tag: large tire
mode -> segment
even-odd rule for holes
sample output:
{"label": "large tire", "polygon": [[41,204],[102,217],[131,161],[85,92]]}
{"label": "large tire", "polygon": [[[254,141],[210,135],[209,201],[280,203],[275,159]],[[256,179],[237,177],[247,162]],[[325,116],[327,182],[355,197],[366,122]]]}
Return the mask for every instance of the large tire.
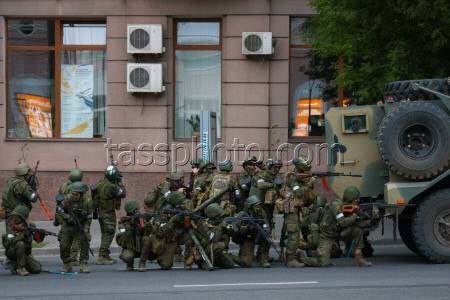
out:
{"label": "large tire", "polygon": [[399,217],[398,229],[399,229],[400,236],[402,240],[407,247],[409,249],[416,254],[422,256],[422,255],[417,248],[417,246],[415,245],[412,233],[412,220],[409,218],[405,218]]}
{"label": "large tire", "polygon": [[450,263],[450,189],[440,189],[426,196],[417,208],[413,219],[412,228],[412,232],[415,244],[422,255],[431,261],[437,263]]}
{"label": "large tire", "polygon": [[407,99],[412,100],[425,100],[438,99],[435,95],[421,90],[416,88],[414,84],[418,84],[422,86],[433,90],[441,93],[448,94],[449,90],[448,79],[422,79],[420,80],[414,80],[398,81],[387,83],[384,88],[384,94],[385,98],[392,97],[393,99],[398,101]]}
{"label": "large tire", "polygon": [[378,137],[379,152],[384,162],[391,171],[400,176],[412,180],[422,180],[432,178],[440,174],[448,168],[450,159],[450,116],[437,106],[429,102],[423,101],[414,101],[400,104],[384,117],[379,128]]}

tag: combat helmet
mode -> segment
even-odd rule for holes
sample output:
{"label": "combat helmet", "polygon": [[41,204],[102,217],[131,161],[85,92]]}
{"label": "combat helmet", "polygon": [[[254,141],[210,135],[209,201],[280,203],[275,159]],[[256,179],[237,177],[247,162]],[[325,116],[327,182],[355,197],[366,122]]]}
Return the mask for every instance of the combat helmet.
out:
{"label": "combat helmet", "polygon": [[76,168],[75,168],[70,170],[69,176],[68,178],[71,182],[82,181],[83,175],[83,173],[80,169]]}
{"label": "combat helmet", "polygon": [[295,166],[298,171],[303,172],[311,170],[311,166],[310,162],[299,157],[300,158],[294,158],[292,161],[293,165]]}
{"label": "combat helmet", "polygon": [[80,181],[74,181],[70,186],[70,191],[72,192],[76,192],[83,193],[87,192],[88,188],[87,185]]}
{"label": "combat helmet", "polygon": [[181,180],[184,176],[185,175],[181,172],[172,172],[165,178],[172,181],[177,181]]}
{"label": "combat helmet", "polygon": [[219,169],[220,171],[231,172],[233,169],[233,162],[232,164],[231,160],[228,159],[224,161],[219,163]]}
{"label": "combat helmet", "polygon": [[30,211],[26,206],[22,205],[19,205],[15,207],[11,214],[12,215],[16,215],[23,219],[25,221],[28,219]]}
{"label": "combat helmet", "polygon": [[127,215],[131,215],[134,214],[135,210],[137,210],[139,209],[139,205],[137,201],[135,200],[130,200],[124,205],[125,213],[126,211]]}
{"label": "combat helmet", "polygon": [[106,168],[105,173],[105,177],[111,181],[114,181],[118,179],[120,174],[119,170],[116,166],[112,165],[110,165]]}
{"label": "combat helmet", "polygon": [[248,207],[261,203],[261,200],[255,195],[251,195],[253,196],[248,197],[245,202],[245,205]]}
{"label": "combat helmet", "polygon": [[256,164],[258,160],[257,160],[256,156],[252,156],[248,158],[243,161],[243,167],[245,167],[247,165],[254,165]]}
{"label": "combat helmet", "polygon": [[202,160],[199,165],[199,171],[201,172],[205,170],[206,169],[214,169],[216,168],[213,162],[212,162],[208,160]]}
{"label": "combat helmet", "polygon": [[224,211],[222,207],[218,204],[216,203],[212,203],[205,209],[205,213],[208,218],[218,218],[223,216],[224,215]]}
{"label": "combat helmet", "polygon": [[30,170],[31,169],[28,164],[24,163],[21,163],[16,167],[15,172],[16,176],[23,176],[27,174]]}
{"label": "combat helmet", "polygon": [[170,194],[167,201],[169,204],[175,207],[180,205],[183,204],[186,199],[184,193],[176,191],[171,193]]}
{"label": "combat helmet", "polygon": [[360,192],[358,188],[353,186],[349,186],[344,190],[343,197],[343,202],[349,204],[358,199],[359,199],[360,195]]}

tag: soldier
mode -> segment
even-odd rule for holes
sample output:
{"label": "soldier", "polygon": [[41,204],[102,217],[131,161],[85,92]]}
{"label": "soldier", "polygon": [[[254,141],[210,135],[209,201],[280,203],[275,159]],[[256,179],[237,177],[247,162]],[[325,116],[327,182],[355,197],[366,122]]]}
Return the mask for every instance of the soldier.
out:
{"label": "soldier", "polygon": [[145,206],[148,210],[158,212],[160,208],[164,206],[171,193],[177,191],[185,193],[186,189],[184,186],[184,176],[182,172],[172,172],[167,176],[165,180],[160,183],[154,190],[148,193],[144,200]]}
{"label": "soldier", "polygon": [[2,200],[2,206],[5,212],[5,219],[7,219],[14,209],[19,205],[25,205],[30,211],[32,208],[32,203],[35,203],[38,199],[38,195],[37,191],[32,188],[29,182],[29,179],[31,175],[31,170],[29,166],[24,163],[20,163],[16,168],[15,172],[15,176],[8,179],[5,187],[3,191]]}
{"label": "soldier", "polygon": [[216,196],[224,190],[230,191],[221,196],[219,202],[220,206],[224,209],[225,216],[231,216],[235,213],[236,209],[235,203],[239,200],[241,196],[239,186],[237,180],[231,173],[233,169],[233,164],[229,159],[219,163],[219,173],[215,174],[212,179],[210,195],[208,196],[212,197]]}
{"label": "soldier", "polygon": [[79,240],[80,246],[80,273],[90,273],[87,265],[89,257],[89,246],[91,238],[89,230],[92,220],[93,208],[91,199],[88,193],[87,193],[89,189],[87,185],[79,181],[71,183],[70,193],[64,197],[64,199],[58,207],[56,218],[61,225],[61,229],[58,236],[60,244],[60,256],[64,264],[62,272],[72,272],[72,267],[71,250],[75,239]]}
{"label": "soldier", "polygon": [[199,170],[199,167],[202,160],[200,159],[194,159],[192,160],[191,161],[191,171],[189,179],[188,189],[191,194],[194,189],[194,183],[196,178],[197,178]]}
{"label": "soldier", "polygon": [[7,227],[7,231],[2,237],[3,246],[5,247],[5,254],[9,261],[12,273],[22,276],[26,276],[30,274],[37,274],[41,272],[41,265],[32,255],[32,244],[33,236],[28,232],[29,226],[27,222],[30,210],[24,205],[17,205],[9,214],[7,221],[6,219]]}
{"label": "soldier", "polygon": [[205,201],[209,198],[210,189],[214,170],[216,168],[213,162],[206,160],[202,160],[199,166],[199,169],[197,177],[194,182],[194,188],[192,198],[193,203],[194,207],[198,207]]}
{"label": "soldier", "polygon": [[[151,250],[147,249],[143,249],[142,251],[153,253],[156,257],[157,262],[163,270],[168,270],[172,268],[178,244],[183,243],[185,227],[189,225],[184,222],[184,217],[178,213],[185,210],[185,203],[186,199],[184,193],[176,191],[170,194],[165,205],[161,209],[160,213],[155,217],[154,226],[154,231],[151,236],[151,242],[147,245],[151,245]],[[188,265],[192,265],[192,262],[184,262]]]}
{"label": "soldier", "polygon": [[308,266],[326,266],[330,265],[331,250],[337,239],[341,238],[341,231],[348,232],[344,234],[344,240],[356,241],[354,253],[356,262],[358,266],[370,266],[370,263],[363,258],[361,250],[362,246],[362,231],[356,230],[354,228],[359,218],[355,213],[345,216],[342,210],[342,202],[338,199],[325,205],[322,218],[319,225],[319,241],[317,249],[317,254],[313,257],[307,257],[302,260]]}
{"label": "soldier", "polygon": [[244,202],[249,196],[249,194],[251,186],[252,178],[256,172],[256,168],[257,158],[253,156],[243,161],[243,170],[239,176],[238,180],[240,188],[240,197],[241,201],[239,201],[236,203],[238,211],[239,211],[244,208],[243,207]]}
{"label": "soldier", "polygon": [[[237,214],[236,219],[238,220],[242,217],[249,217],[259,221],[252,222],[243,220],[236,223],[236,231],[233,235],[233,241],[240,245],[238,257],[235,258],[235,262],[242,267],[251,267],[253,261],[255,257],[254,252],[255,245],[258,245],[256,259],[260,266],[267,268],[271,266],[268,260],[269,256],[270,244],[267,240],[261,233],[260,229],[264,230],[266,235],[270,234],[269,220],[263,207],[260,199],[255,195],[248,197],[245,203],[244,210]],[[257,226],[261,226],[258,230]]]}
{"label": "soldier", "polygon": [[318,246],[319,238],[319,225],[323,216],[324,208],[327,202],[326,198],[319,196],[317,196],[313,204],[309,206],[304,206],[301,210],[302,219],[300,224],[301,228],[301,232],[304,240],[300,242],[299,248],[303,250],[309,251],[316,250]]}
{"label": "soldier", "polygon": [[[347,247],[346,251],[352,253],[354,249],[355,260],[356,258],[358,265],[365,266],[363,265],[371,264],[363,259],[363,249],[369,246],[364,242],[368,242],[366,237],[368,234],[370,228],[377,224],[379,217],[379,212],[376,206],[367,211],[361,209],[360,204],[360,194],[359,189],[353,186],[345,188],[343,195],[343,201],[344,205],[349,205],[354,209],[350,213],[356,213],[358,217],[354,225],[350,228],[345,229],[341,233],[341,237],[346,243]],[[344,214],[348,214],[349,212],[344,211]]]}
{"label": "soldier", "polygon": [[266,162],[265,169],[258,172],[253,176],[252,181],[250,192],[250,196],[255,196],[263,203],[263,207],[265,211],[269,221],[269,225],[272,230],[273,227],[273,216],[275,201],[278,195],[278,191],[281,187],[282,181],[274,181],[279,172],[282,166],[282,162],[279,160],[268,159]]}
{"label": "soldier", "polygon": [[121,205],[121,199],[125,198],[126,192],[121,180],[121,175],[118,169],[115,165],[109,165],[105,171],[105,178],[98,182],[93,189],[94,199],[94,207],[95,211],[98,211],[98,216],[101,232],[101,241],[98,258],[97,258],[96,264],[103,265],[115,264],[115,260],[110,257],[110,246],[114,238],[116,227],[116,210],[119,210]]}
{"label": "soldier", "polygon": [[[58,191],[58,195],[67,196],[70,194],[70,187],[72,183],[78,181],[82,181],[83,177],[83,173],[80,169],[76,168],[70,170],[68,178],[60,187]],[[78,237],[75,237],[73,242],[72,245],[71,252],[71,256],[72,266],[79,266],[79,258],[80,246],[79,242]],[[55,217],[54,224],[56,226],[60,225]],[[57,206],[58,205],[62,202],[57,202]]]}
{"label": "soldier", "polygon": [[[120,219],[118,227],[118,233],[116,237],[117,244],[122,248],[119,258],[126,263],[126,268],[128,272],[134,270],[134,259],[140,257],[141,257],[141,251],[143,247],[143,238],[146,232],[146,227],[149,227],[144,223],[148,223],[139,212],[139,205],[137,201],[131,200],[125,204],[124,208],[126,213],[126,216]],[[139,266],[139,271],[145,271],[145,264],[146,260],[141,260]]]}
{"label": "soldier", "polygon": [[[214,267],[223,268],[230,268],[234,267],[234,262],[232,256],[227,252],[228,244],[230,239],[228,235],[229,230],[224,225],[223,220],[225,212],[223,208],[218,203],[212,203],[205,210],[205,212],[207,219],[197,223],[197,227],[196,234],[197,232],[201,244],[206,251],[207,254]],[[202,259],[197,262],[201,269],[207,270],[208,267],[205,261]]]}

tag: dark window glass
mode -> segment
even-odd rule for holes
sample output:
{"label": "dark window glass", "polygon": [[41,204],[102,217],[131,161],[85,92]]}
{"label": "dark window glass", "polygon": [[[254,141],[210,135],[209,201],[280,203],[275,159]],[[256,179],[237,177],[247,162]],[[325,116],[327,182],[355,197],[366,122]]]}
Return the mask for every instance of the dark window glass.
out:
{"label": "dark window glass", "polygon": [[54,22],[47,20],[23,19],[13,19],[8,21],[8,30],[7,34],[8,40],[8,45],[19,45],[42,46],[53,46],[55,42],[54,33]]}

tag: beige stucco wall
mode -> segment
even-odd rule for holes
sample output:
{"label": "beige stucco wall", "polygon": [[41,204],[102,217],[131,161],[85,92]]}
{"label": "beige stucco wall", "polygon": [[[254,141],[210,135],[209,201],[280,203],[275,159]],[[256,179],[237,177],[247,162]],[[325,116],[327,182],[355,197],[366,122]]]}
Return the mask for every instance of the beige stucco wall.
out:
{"label": "beige stucco wall", "polygon": [[[242,144],[258,143],[267,158],[275,143],[287,142],[288,136],[289,65],[289,16],[301,16],[313,14],[306,0],[231,0],[224,1],[198,0],[97,0],[93,1],[81,0],[0,0],[0,180],[0,189],[4,182],[4,178],[14,169],[25,141],[6,141],[5,66],[4,17],[34,16],[39,17],[92,17],[105,19],[107,24],[107,136],[113,143],[152,144],[165,143],[169,144],[179,142],[173,140],[173,113],[174,103],[173,80],[173,19],[178,17],[193,18],[207,17],[222,18],[222,142],[229,147],[237,137]],[[167,91],[159,95],[132,96],[126,92],[126,63],[135,61],[126,51],[126,28],[129,23],[153,23],[162,24],[166,53],[149,61],[161,62],[164,67],[164,79]],[[105,168],[107,156],[103,141],[28,141],[25,154],[28,162],[32,164],[39,160],[43,176],[48,176],[45,197],[51,197],[52,192],[63,178],[66,171],[73,167],[73,157],[78,157],[79,167],[90,172],[90,179],[96,179]],[[249,59],[241,54],[241,35],[242,31],[271,31],[276,42],[275,56],[265,60]],[[146,188],[146,181],[153,185],[170,167],[152,164],[148,166],[133,165],[121,167],[130,182],[130,195],[142,197]],[[241,150],[240,159],[245,156]]]}

